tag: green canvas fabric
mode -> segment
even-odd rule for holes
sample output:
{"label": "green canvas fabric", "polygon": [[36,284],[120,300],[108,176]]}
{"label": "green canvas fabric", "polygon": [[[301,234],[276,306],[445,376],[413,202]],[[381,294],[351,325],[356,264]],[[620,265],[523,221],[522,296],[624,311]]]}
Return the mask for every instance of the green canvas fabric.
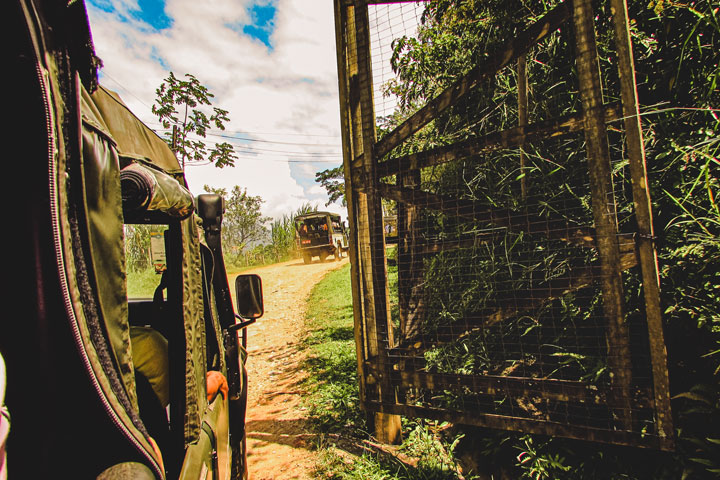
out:
{"label": "green canvas fabric", "polygon": [[121,155],[134,158],[144,159],[168,173],[182,173],[182,169],[177,159],[165,141],[138,119],[124,104],[117,94],[101,86],[92,94],[92,100],[116,142]]}
{"label": "green canvas fabric", "polygon": [[[25,464],[26,476],[47,478],[60,471],[71,471],[79,478],[94,478],[102,468],[123,458],[148,464],[163,479],[160,456],[149,438],[137,411],[132,363],[129,359],[129,343],[124,276],[124,249],[117,145],[84,88],[94,86],[94,56],[83,2],[60,3],[23,0],[8,5],[10,32],[22,34],[8,50],[8,56],[17,60],[13,72],[15,95],[28,105],[12,133],[34,145],[22,163],[23,186],[31,195],[29,222],[20,223],[21,241],[33,247],[33,275],[21,278],[13,292],[38,305],[4,337],[3,353],[11,353],[15,375],[13,414],[27,426],[42,425],[42,429],[32,428],[16,429],[16,436],[10,438],[10,453]],[[55,388],[57,401],[28,400],[37,386]],[[39,378],[24,372],[40,372]]]}
{"label": "green canvas fabric", "polygon": [[195,219],[191,217],[181,222],[182,230],[183,256],[183,315],[185,324],[186,360],[185,368],[186,378],[185,440],[188,445],[196,442],[200,434],[203,414],[207,406],[206,391],[206,366],[205,333],[202,286],[202,276],[200,250],[200,246]]}
{"label": "green canvas fabric", "polygon": [[81,103],[83,122],[83,168],[88,225],[89,249],[95,273],[94,278],[98,293],[98,305],[111,346],[114,357],[128,396],[136,409],[137,403],[129,332],[123,230],[122,198],[119,176],[119,162],[116,144],[87,92],[83,89]]}
{"label": "green canvas fabric", "polygon": [[[194,216],[190,216],[180,222],[182,236],[183,262],[182,267],[183,289],[182,306],[186,349],[185,368],[185,404],[184,435],[186,444],[192,444],[198,440],[201,430],[202,415],[206,407],[206,370],[205,333],[203,313],[202,279],[199,238]],[[116,94],[100,87],[91,97],[93,111],[98,114],[97,123],[106,126],[116,144],[120,156],[124,160],[129,159],[164,172],[155,171],[162,180],[163,195],[175,200],[164,202],[175,209],[179,198],[185,205],[193,199],[185,185],[181,167],[167,144],[128,110]],[[119,343],[112,345],[118,348],[118,362],[129,359],[125,352],[124,346]],[[115,173],[119,191],[119,171]],[[116,205],[121,210],[121,197]]]}
{"label": "green canvas fabric", "polygon": [[[77,226],[85,227],[89,247],[81,269],[76,263],[75,255],[80,251],[73,244],[73,234],[69,222],[64,219],[60,222],[65,260],[63,264],[68,281],[68,289],[83,351],[106,400],[117,418],[147,453],[159,463],[160,459],[139,417],[129,332],[124,255],[123,226],[119,172],[119,157],[117,146],[88,93],[81,87],[80,94],[82,157],[81,183],[84,203],[78,206],[88,221]],[[65,165],[60,156],[58,179],[58,199],[61,212],[68,212],[70,208],[68,193],[63,183]],[[93,283],[97,293],[95,297],[83,291],[79,284]]]}
{"label": "green canvas fabric", "polygon": [[[146,185],[150,187],[150,194],[145,205],[141,206],[145,211],[152,212],[162,212],[174,218],[183,219],[188,217],[194,210],[194,199],[191,193],[173,177],[159,170],[135,161],[122,169],[120,178],[128,172],[140,177]],[[122,160],[126,160],[124,156]]]}

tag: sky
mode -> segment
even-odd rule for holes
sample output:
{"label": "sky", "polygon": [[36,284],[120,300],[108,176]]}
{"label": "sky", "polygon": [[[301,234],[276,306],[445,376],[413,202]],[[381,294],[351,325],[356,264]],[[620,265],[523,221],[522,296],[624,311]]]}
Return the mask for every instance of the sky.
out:
{"label": "sky", "polygon": [[236,145],[236,166],[219,169],[211,165],[186,167],[186,178],[193,195],[204,193],[204,185],[231,190],[235,184],[264,199],[263,214],[275,218],[294,211],[306,203],[347,216],[345,208],[336,203],[326,206],[327,193],[315,180],[315,172],[342,165],[333,9],[331,0],[87,0],[87,6],[95,48],[104,65],[100,72],[100,83],[118,93],[129,108],[146,124],[160,133],[162,127],[151,111],[156,89],[171,70],[178,78],[190,72],[214,94],[213,105],[228,110],[230,119],[225,131],[211,130],[204,141],[209,144],[228,141]]}

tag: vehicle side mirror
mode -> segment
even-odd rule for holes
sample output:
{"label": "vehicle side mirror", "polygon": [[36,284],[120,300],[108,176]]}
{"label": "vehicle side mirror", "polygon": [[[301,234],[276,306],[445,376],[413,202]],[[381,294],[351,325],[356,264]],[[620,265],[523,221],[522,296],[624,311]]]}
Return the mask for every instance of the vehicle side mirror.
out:
{"label": "vehicle side mirror", "polygon": [[236,277],[235,284],[238,314],[243,318],[252,319],[260,318],[264,314],[264,310],[262,286],[262,280],[257,274],[244,274]]}

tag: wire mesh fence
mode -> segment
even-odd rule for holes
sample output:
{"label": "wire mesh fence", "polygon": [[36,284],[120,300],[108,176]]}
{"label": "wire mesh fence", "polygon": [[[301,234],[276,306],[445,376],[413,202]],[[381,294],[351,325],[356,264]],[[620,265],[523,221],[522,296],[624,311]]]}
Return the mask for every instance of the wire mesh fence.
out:
{"label": "wire mesh fence", "polygon": [[384,413],[440,418],[460,423],[617,443],[672,448],[666,372],[650,214],[643,206],[644,158],[637,155],[632,99],[624,82],[634,72],[624,63],[622,21],[593,10],[588,2],[494,2],[481,6],[439,0],[414,3],[335,2],[349,217],[353,227],[354,300],[362,401],[368,409]]}

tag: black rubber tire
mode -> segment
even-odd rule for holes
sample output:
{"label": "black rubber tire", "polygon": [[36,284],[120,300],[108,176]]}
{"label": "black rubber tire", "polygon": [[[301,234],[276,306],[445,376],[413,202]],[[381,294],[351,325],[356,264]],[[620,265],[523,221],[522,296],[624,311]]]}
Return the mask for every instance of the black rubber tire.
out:
{"label": "black rubber tire", "polygon": [[308,254],[304,254],[303,256],[303,260],[305,264],[308,264],[312,263],[312,256]]}

